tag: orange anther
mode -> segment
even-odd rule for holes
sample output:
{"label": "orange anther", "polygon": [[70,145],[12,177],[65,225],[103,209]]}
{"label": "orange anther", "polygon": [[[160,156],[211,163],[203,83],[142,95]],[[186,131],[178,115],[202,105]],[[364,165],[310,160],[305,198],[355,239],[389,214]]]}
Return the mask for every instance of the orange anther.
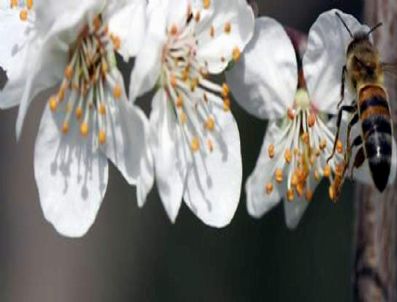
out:
{"label": "orange anther", "polygon": [[294,109],[290,108],[288,108],[287,114],[289,119],[292,120],[294,120],[295,116],[295,112]]}
{"label": "orange anther", "polygon": [[342,152],[343,154],[343,145],[341,141],[339,139],[337,142],[336,148],[337,152],[341,154]]}
{"label": "orange anther", "polygon": [[176,107],[178,108],[182,108],[184,103],[183,101],[183,97],[180,95],[179,95],[176,100]]}
{"label": "orange anther", "polygon": [[98,136],[99,143],[102,144],[102,145],[106,143],[106,139],[107,137],[105,131],[101,130],[100,129]]}
{"label": "orange anther", "polygon": [[306,201],[311,202],[313,198],[313,192],[309,189],[307,189],[305,195]]}
{"label": "orange anther", "polygon": [[273,158],[275,154],[275,146],[272,144],[271,143],[268,147],[268,154],[270,158]]}
{"label": "orange anther", "polygon": [[116,100],[120,99],[122,95],[122,89],[120,85],[118,84],[117,83],[113,89],[113,95]]}
{"label": "orange anther", "polygon": [[284,155],[286,163],[290,164],[289,163],[291,162],[292,158],[292,154],[291,150],[287,148]]}
{"label": "orange anther", "polygon": [[323,172],[324,177],[330,177],[331,172],[331,168],[330,165],[326,164],[328,165],[325,165]]}
{"label": "orange anther", "polygon": [[28,11],[27,9],[23,9],[20,11],[20,15],[19,16],[21,21],[26,21],[28,18]]}
{"label": "orange anther", "polygon": [[49,101],[49,106],[52,112],[55,112],[57,108],[58,104],[58,100],[57,100],[56,96],[52,96]]}
{"label": "orange anther", "polygon": [[311,113],[308,117],[308,125],[310,128],[313,127],[316,121],[316,115],[313,113]]}
{"label": "orange anther", "polygon": [[33,0],[27,0],[26,3],[28,9],[31,10],[33,7]]}
{"label": "orange anther", "polygon": [[102,115],[106,115],[106,106],[104,104],[100,104],[98,110],[98,112]]}
{"label": "orange anther", "polygon": [[333,185],[330,185],[329,188],[328,192],[329,194],[329,198],[333,201],[335,201],[336,196],[335,191],[335,189]]}
{"label": "orange anther", "polygon": [[178,31],[178,27],[174,24],[175,25],[172,25],[170,30],[170,34],[174,36],[177,35]]}
{"label": "orange anther", "polygon": [[84,123],[81,124],[80,128],[80,132],[82,136],[87,136],[89,132],[89,128],[88,124],[84,122]]}
{"label": "orange anther", "polygon": [[292,189],[288,189],[287,194],[287,199],[290,203],[291,202],[293,201],[295,196],[294,195],[294,190]]}
{"label": "orange anther", "polygon": [[231,27],[232,29],[231,24],[232,23],[228,22],[226,24],[225,22],[224,28],[224,32],[228,34],[231,32]]}
{"label": "orange anther", "polygon": [[269,195],[270,194],[271,194],[274,188],[272,183],[267,183],[265,186],[266,193]]}
{"label": "orange anther", "polygon": [[209,117],[206,122],[205,125],[206,128],[211,131],[214,130],[215,126],[215,119],[213,117]]}
{"label": "orange anther", "polygon": [[196,137],[194,137],[191,142],[191,148],[193,152],[197,152],[200,148],[200,142],[198,138]]}
{"label": "orange anther", "polygon": [[73,67],[71,65],[67,65],[64,72],[65,77],[69,80],[71,80],[73,76]]}
{"label": "orange anther", "polygon": [[222,95],[225,99],[226,98],[229,96],[230,90],[229,86],[225,83],[223,83],[222,88]]}
{"label": "orange anther", "polygon": [[230,111],[231,105],[230,99],[229,98],[225,98],[223,102],[223,108],[225,112]]}
{"label": "orange anther", "polygon": [[83,110],[81,106],[80,106],[76,108],[75,114],[77,119],[81,119],[83,115]]}
{"label": "orange anther", "polygon": [[322,139],[320,142],[319,146],[321,150],[324,150],[326,148],[327,144],[327,143],[326,139]]}
{"label": "orange anther", "polygon": [[239,61],[239,60],[241,56],[241,50],[237,47],[235,47],[232,52],[232,58],[235,62]]}
{"label": "orange anther", "polygon": [[278,168],[277,170],[276,168],[275,174],[275,178],[278,183],[281,183],[283,180],[283,173],[282,169]]}
{"label": "orange anther", "polygon": [[62,126],[62,131],[65,135],[66,134],[69,132],[70,126],[69,128],[69,123],[66,121],[65,121]]}
{"label": "orange anther", "polygon": [[208,9],[211,4],[211,1],[209,0],[203,0],[203,7],[206,9]]}

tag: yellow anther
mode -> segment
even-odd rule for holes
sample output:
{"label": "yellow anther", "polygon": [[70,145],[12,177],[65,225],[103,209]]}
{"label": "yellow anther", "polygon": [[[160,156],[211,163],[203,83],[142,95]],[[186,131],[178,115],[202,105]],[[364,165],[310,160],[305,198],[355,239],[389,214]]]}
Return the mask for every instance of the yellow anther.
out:
{"label": "yellow anther", "polygon": [[56,96],[52,96],[49,101],[49,106],[52,112],[55,112],[57,108],[58,104],[58,100],[57,100]]}
{"label": "yellow anther", "polygon": [[335,193],[335,189],[333,185],[331,184],[329,187],[328,194],[329,192],[329,198],[333,201],[335,201],[336,194]]}
{"label": "yellow anther", "polygon": [[89,132],[89,128],[88,124],[84,122],[84,123],[81,124],[80,128],[80,132],[82,136],[87,136]]}
{"label": "yellow anther", "polygon": [[182,75],[182,80],[185,82],[187,82],[190,76],[190,68],[188,66],[183,70]]}
{"label": "yellow anther", "polygon": [[196,137],[194,137],[191,142],[191,148],[193,152],[197,152],[200,148],[200,142],[198,138]]}
{"label": "yellow anther", "polygon": [[68,122],[66,121],[65,121],[62,126],[62,131],[65,135],[66,134],[69,132],[70,127]]}
{"label": "yellow anther", "polygon": [[209,117],[206,121],[205,125],[206,129],[210,130],[210,131],[214,130],[215,126],[215,119],[213,117]]}
{"label": "yellow anther", "polygon": [[199,83],[199,79],[197,78],[193,78],[190,83],[190,88],[192,92],[194,92],[196,88],[197,88]]}
{"label": "yellow anther", "polygon": [[19,16],[21,21],[26,21],[28,18],[28,10],[26,9],[22,9],[20,12]]}
{"label": "yellow anther", "polygon": [[291,162],[292,158],[292,154],[291,150],[287,148],[284,155],[285,159],[285,161],[289,164]]}
{"label": "yellow anther", "polygon": [[208,139],[207,142],[207,146],[209,151],[212,152],[214,148],[212,140]]}
{"label": "yellow anther", "polygon": [[178,108],[182,108],[184,103],[183,101],[183,97],[180,95],[179,95],[176,100],[176,107]]}
{"label": "yellow anther", "polygon": [[105,131],[101,130],[100,129],[98,136],[99,143],[103,145],[104,143],[105,145],[107,137]]}
{"label": "yellow anther", "polygon": [[300,181],[296,187],[296,190],[298,194],[299,197],[302,197],[305,191],[305,183],[301,182]]}
{"label": "yellow anther", "polygon": [[178,27],[174,24],[175,25],[172,25],[170,30],[170,34],[174,36],[177,35],[178,31]]}
{"label": "yellow anther", "polygon": [[10,3],[11,8],[14,8],[18,6],[18,0],[11,0]]}
{"label": "yellow anther", "polygon": [[113,89],[113,95],[116,100],[120,99],[122,95],[122,89],[120,85],[118,84],[116,84]]}
{"label": "yellow anther", "polygon": [[307,189],[305,193],[305,195],[306,201],[311,202],[313,198],[313,191],[312,191],[309,189]]}
{"label": "yellow anther", "polygon": [[270,158],[273,158],[275,154],[275,146],[272,144],[271,143],[268,147],[268,154]]}
{"label": "yellow anther", "polygon": [[33,0],[27,0],[26,3],[28,9],[31,10],[33,7]]}
{"label": "yellow anther", "polygon": [[320,142],[319,146],[322,151],[326,148],[327,144],[327,143],[326,139],[322,139]]}
{"label": "yellow anther", "polygon": [[222,95],[225,99],[226,98],[229,96],[230,90],[229,86],[225,83],[223,83],[222,88]]}
{"label": "yellow anther", "polygon": [[331,169],[330,165],[326,164],[324,168],[323,173],[324,177],[330,177],[331,171]]}
{"label": "yellow anther", "polygon": [[101,66],[102,74],[106,75],[108,73],[109,69],[108,64],[104,61]]}
{"label": "yellow anther", "polygon": [[294,109],[290,108],[288,108],[287,114],[289,119],[292,120],[294,120],[295,116],[295,112]]}
{"label": "yellow anther", "polygon": [[232,23],[228,22],[226,24],[225,22],[224,28],[224,32],[228,34],[231,32],[231,27],[232,29],[231,24]]}
{"label": "yellow anther", "polygon": [[185,113],[185,112],[182,111],[180,114],[180,121],[183,125],[184,124],[187,122],[187,117]]}
{"label": "yellow anther", "polygon": [[104,104],[100,104],[98,110],[98,112],[102,115],[106,115],[106,106]]}
{"label": "yellow anther", "polygon": [[270,194],[273,192],[274,187],[272,183],[267,183],[265,186],[266,193],[269,195]]}
{"label": "yellow anther", "polygon": [[76,108],[75,114],[77,119],[81,119],[83,115],[83,110],[81,106],[80,106]]}
{"label": "yellow anther", "polygon": [[299,156],[300,152],[298,148],[294,148],[294,156]]}
{"label": "yellow anther", "polygon": [[194,18],[196,19],[194,20],[198,23],[200,21],[201,17],[200,13],[201,12],[197,11]]}
{"label": "yellow anther", "polygon": [[291,186],[295,187],[296,186],[297,186],[299,181],[298,178],[297,174],[298,173],[294,172],[291,178]]}
{"label": "yellow anther", "polygon": [[292,202],[294,199],[295,198],[294,194],[294,190],[292,189],[288,189],[287,194],[287,200],[290,202]]}
{"label": "yellow anther", "polygon": [[117,50],[119,50],[121,47],[121,40],[118,36],[112,35],[111,38],[113,45],[113,47]]}
{"label": "yellow anther", "polygon": [[71,80],[73,76],[73,67],[71,65],[67,65],[64,72],[65,77],[69,80]]}
{"label": "yellow anther", "polygon": [[341,154],[342,152],[343,154],[343,145],[341,141],[339,139],[337,142],[336,148],[337,152]]}
{"label": "yellow anther", "polygon": [[177,84],[177,80],[176,76],[172,75],[170,77],[170,83],[173,88],[176,88]]}
{"label": "yellow anther", "polygon": [[226,112],[230,111],[231,105],[230,99],[229,98],[225,98],[223,102],[223,108],[225,112]]}
{"label": "yellow anther", "polygon": [[235,47],[232,52],[232,58],[235,62],[239,61],[239,60],[241,56],[241,50],[237,47]]}
{"label": "yellow anther", "polygon": [[283,173],[282,169],[278,168],[277,170],[276,168],[275,174],[275,178],[278,183],[281,183],[283,180]]}
{"label": "yellow anther", "polygon": [[212,39],[215,35],[215,30],[214,26],[211,26],[210,31],[210,37],[212,37]]}
{"label": "yellow anther", "polygon": [[314,126],[316,121],[316,115],[314,113],[310,113],[310,115],[308,117],[308,125],[310,128]]}
{"label": "yellow anther", "polygon": [[211,4],[211,0],[203,0],[203,6],[206,10],[207,9],[209,8]]}
{"label": "yellow anther", "polygon": [[309,134],[306,132],[304,132],[301,136],[302,141],[306,144],[309,144]]}

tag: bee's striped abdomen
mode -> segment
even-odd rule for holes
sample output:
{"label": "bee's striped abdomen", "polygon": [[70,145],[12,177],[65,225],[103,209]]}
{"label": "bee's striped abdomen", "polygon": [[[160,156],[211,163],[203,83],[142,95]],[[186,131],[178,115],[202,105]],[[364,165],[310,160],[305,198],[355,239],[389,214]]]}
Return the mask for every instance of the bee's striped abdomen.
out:
{"label": "bee's striped abdomen", "polygon": [[392,149],[392,126],[389,106],[386,93],[382,87],[374,85],[368,85],[361,89],[359,95],[359,110],[362,127],[362,132],[366,155],[372,175],[373,180],[378,190],[382,192],[386,188],[390,172]]}

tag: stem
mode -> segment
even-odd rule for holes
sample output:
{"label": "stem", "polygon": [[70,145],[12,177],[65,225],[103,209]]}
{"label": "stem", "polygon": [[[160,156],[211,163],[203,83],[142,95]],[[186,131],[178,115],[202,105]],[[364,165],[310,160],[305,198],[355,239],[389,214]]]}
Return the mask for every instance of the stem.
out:
{"label": "stem", "polygon": [[[355,197],[356,215],[353,279],[354,301],[396,301],[397,297],[396,275],[397,271],[397,256],[396,252],[397,240],[397,182],[382,194],[378,193],[375,188],[357,184]],[[376,30],[373,35],[375,44],[379,49],[383,62],[397,62],[397,9],[396,0],[365,0],[365,22],[371,26],[375,26],[378,22],[383,22],[383,26]],[[395,78],[386,73],[388,93],[391,107],[397,107],[393,103],[397,95],[397,87]],[[393,111],[393,120],[396,121],[397,112]]]}

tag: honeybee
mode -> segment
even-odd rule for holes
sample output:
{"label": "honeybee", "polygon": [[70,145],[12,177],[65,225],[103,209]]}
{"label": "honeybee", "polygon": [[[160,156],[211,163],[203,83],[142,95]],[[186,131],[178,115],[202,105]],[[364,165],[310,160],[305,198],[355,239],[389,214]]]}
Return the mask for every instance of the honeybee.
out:
{"label": "honeybee", "polygon": [[[376,187],[380,192],[384,191],[387,185],[391,169],[392,145],[392,122],[387,91],[384,85],[384,64],[381,62],[379,52],[369,39],[371,33],[383,24],[379,23],[367,32],[360,31],[353,34],[340,14],[336,11],[336,15],[340,20],[350,35],[352,39],[348,46],[346,56],[346,65],[343,67],[342,74],[341,100],[338,106],[339,110],[337,120],[337,132],[333,151],[328,160],[330,160],[334,155],[339,135],[343,112],[345,111],[351,114],[347,129],[347,145],[345,153],[345,164],[348,168],[352,153],[352,149],[357,148],[357,152],[354,159],[351,174],[355,168],[361,167],[367,158],[372,179]],[[355,92],[357,99],[350,105],[340,106],[344,98],[344,89],[346,78],[350,88]],[[360,134],[350,142],[350,137],[351,129],[359,120],[361,124]],[[338,187],[342,185],[343,181],[338,184]]]}

